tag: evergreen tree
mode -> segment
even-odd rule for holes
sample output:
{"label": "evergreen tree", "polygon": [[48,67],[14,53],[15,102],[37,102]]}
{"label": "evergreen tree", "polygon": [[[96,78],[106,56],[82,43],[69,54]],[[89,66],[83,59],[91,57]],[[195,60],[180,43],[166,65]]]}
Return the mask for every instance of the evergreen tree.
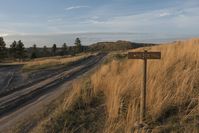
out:
{"label": "evergreen tree", "polygon": [[37,48],[36,44],[34,44],[32,49],[31,58],[32,59],[37,58]]}
{"label": "evergreen tree", "polygon": [[49,52],[47,46],[44,46],[43,49],[43,56],[46,56],[44,57],[49,56]]}
{"label": "evergreen tree", "polygon": [[33,50],[36,51],[37,49],[37,47],[35,43],[33,46]]}
{"label": "evergreen tree", "polygon": [[56,44],[53,44],[52,51],[53,56],[57,55],[56,54],[57,47]]}
{"label": "evergreen tree", "polygon": [[23,43],[20,39],[17,43],[16,50],[16,57],[20,59],[23,59],[25,56],[25,48]]}
{"label": "evergreen tree", "polygon": [[6,44],[3,38],[4,37],[0,37],[0,59],[2,59],[6,57]]}
{"label": "evergreen tree", "polygon": [[17,43],[15,40],[10,46],[9,55],[13,57],[14,58],[16,58],[17,54],[16,55],[17,49],[16,51]]}
{"label": "evergreen tree", "polygon": [[68,48],[66,43],[65,42],[62,46],[62,54],[64,55],[68,54],[67,53]]}
{"label": "evergreen tree", "polygon": [[77,53],[82,52],[82,48],[81,41],[79,38],[76,38],[75,42],[76,50]]}

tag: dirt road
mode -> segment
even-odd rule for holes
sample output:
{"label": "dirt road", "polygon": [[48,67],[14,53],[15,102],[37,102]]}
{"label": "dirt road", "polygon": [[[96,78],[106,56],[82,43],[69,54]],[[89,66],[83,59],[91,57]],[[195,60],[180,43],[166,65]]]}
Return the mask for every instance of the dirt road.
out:
{"label": "dirt road", "polygon": [[65,71],[67,71],[73,68],[81,65],[84,64],[90,60],[93,56],[94,55],[91,55],[89,56],[73,62],[65,66],[59,66],[51,68],[44,69],[33,71],[25,72],[24,73],[22,69],[23,67],[22,63],[21,65],[0,65],[0,97],[2,97],[11,93],[14,91],[17,91],[21,89],[26,88],[35,84],[36,84],[41,81],[49,78],[59,74]]}
{"label": "dirt road", "polygon": [[83,75],[87,74],[90,70],[94,69],[97,65],[101,63],[105,56],[105,54],[100,54],[93,57],[77,66],[70,69],[54,76],[48,78],[37,83],[27,87],[28,88],[18,89],[20,90],[12,92],[11,94],[0,97],[0,132],[5,132],[11,127],[15,125],[17,121],[21,120],[36,113],[42,109],[42,107],[48,104],[53,100],[60,96],[68,87],[70,87],[73,80],[79,78]]}

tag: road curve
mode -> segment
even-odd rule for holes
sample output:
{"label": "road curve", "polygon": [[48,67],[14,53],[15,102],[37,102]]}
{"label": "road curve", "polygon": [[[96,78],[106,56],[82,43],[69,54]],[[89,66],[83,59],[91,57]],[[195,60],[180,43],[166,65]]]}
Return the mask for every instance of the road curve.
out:
{"label": "road curve", "polygon": [[79,78],[81,75],[85,74],[91,70],[98,64],[103,60],[106,55],[107,54],[98,54],[92,58],[88,61],[79,66],[73,68],[67,71],[65,71],[59,74],[44,80],[34,85],[28,87],[24,89],[14,92],[13,93],[0,98],[0,132],[4,132],[10,128],[8,127],[10,127],[16,124],[16,122],[33,114],[40,110],[43,106],[49,103],[63,93],[71,84],[72,80]]}

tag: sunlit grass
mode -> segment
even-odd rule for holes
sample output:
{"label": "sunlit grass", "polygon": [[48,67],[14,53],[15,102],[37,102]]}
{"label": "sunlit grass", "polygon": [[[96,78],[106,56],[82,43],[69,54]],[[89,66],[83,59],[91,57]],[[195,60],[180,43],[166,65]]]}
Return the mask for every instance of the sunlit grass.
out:
{"label": "sunlit grass", "polygon": [[[128,60],[124,58],[123,60],[114,60],[105,64],[94,73],[88,77],[87,82],[83,81],[75,82],[71,91],[57,110],[44,120],[40,122],[33,132],[44,132],[48,131],[61,132],[91,132],[120,133],[130,133],[132,127],[139,119],[139,100],[142,77],[142,67],[143,63],[142,60]],[[151,47],[150,51],[160,51],[162,54],[162,60],[157,60],[149,61],[148,66],[147,97],[147,116],[146,123],[150,125],[154,132],[190,132],[197,133],[199,129],[198,125],[199,121],[199,47],[199,41],[197,40],[192,40]],[[69,122],[80,122],[81,119],[82,124],[76,125]],[[93,123],[89,127],[85,126],[92,121]],[[143,51],[143,49],[141,48],[134,51]],[[67,112],[73,112],[69,117]],[[95,119],[97,115],[101,119]],[[99,103],[96,108],[95,103]],[[88,114],[83,113],[88,111]]]}
{"label": "sunlit grass", "polygon": [[92,54],[81,54],[83,55],[72,56],[68,56],[64,57],[60,56],[54,57],[42,58],[29,61],[25,62],[23,62],[24,66],[23,65],[23,70],[26,71],[38,70],[43,69],[55,67],[64,66],[76,61],[89,57]]}

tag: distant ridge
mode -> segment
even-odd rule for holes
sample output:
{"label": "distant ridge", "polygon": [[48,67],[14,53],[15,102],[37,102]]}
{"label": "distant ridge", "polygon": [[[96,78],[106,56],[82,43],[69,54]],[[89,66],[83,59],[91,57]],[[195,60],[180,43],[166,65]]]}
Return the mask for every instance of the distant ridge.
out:
{"label": "distant ridge", "polygon": [[125,50],[131,49],[147,46],[152,46],[157,45],[159,44],[145,43],[139,43],[127,41],[119,40],[115,42],[101,42],[95,43],[89,46],[89,49],[93,51],[110,51]]}

